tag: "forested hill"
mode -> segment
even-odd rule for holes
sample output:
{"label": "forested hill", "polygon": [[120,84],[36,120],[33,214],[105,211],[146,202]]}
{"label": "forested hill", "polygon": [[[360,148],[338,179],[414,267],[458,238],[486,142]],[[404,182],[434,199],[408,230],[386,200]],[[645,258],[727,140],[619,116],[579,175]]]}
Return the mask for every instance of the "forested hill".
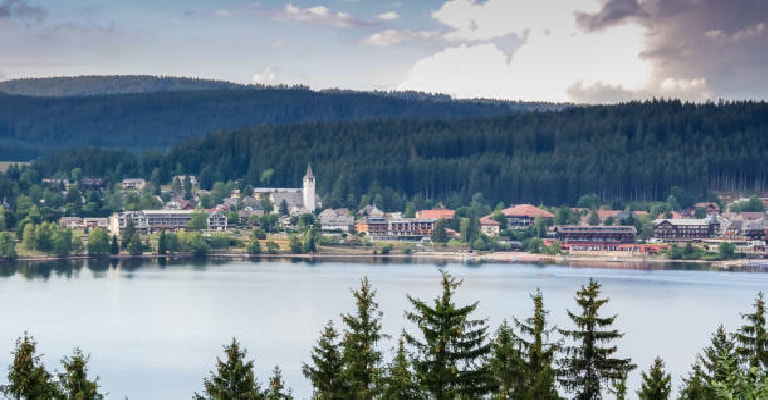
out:
{"label": "forested hill", "polygon": [[340,92],[317,92],[306,90],[274,89],[255,90],[227,90],[187,91],[55,98],[8,95],[0,93],[0,160],[26,160],[37,157],[49,150],[87,146],[128,150],[165,149],[194,137],[200,137],[208,133],[254,126],[319,121],[353,120],[367,118],[457,118],[475,116],[495,116],[508,114],[514,110],[532,108],[537,106],[521,103],[453,101],[437,101],[401,98],[370,93]]}
{"label": "forested hill", "polygon": [[51,97],[138,93],[176,91],[203,90],[233,90],[263,88],[259,85],[245,85],[222,81],[196,78],[176,77],[163,77],[143,75],[118,75],[114,76],[88,76],[37,78],[24,78],[0,82],[0,91],[9,94]]}
{"label": "forested hill", "polygon": [[216,181],[238,180],[258,186],[262,172],[273,168],[272,186],[298,186],[308,163],[312,163],[318,190],[330,206],[355,206],[364,194],[381,197],[386,208],[398,210],[397,203],[418,194],[433,199],[459,198],[466,202],[475,193],[482,193],[487,201],[525,202],[553,204],[574,203],[580,194],[596,193],[607,199],[664,200],[675,184],[697,197],[714,190],[765,190],[768,176],[768,103],[746,102],[698,105],[656,101],[621,105],[569,109],[557,112],[521,113],[500,117],[453,120],[370,120],[355,122],[317,123],[247,129],[210,135],[176,148],[165,155],[146,155],[142,161],[128,155],[95,152],[59,153],[38,164],[43,175],[79,167],[84,175],[117,178],[136,174],[162,181],[180,165],[185,173],[199,174],[204,188]]}

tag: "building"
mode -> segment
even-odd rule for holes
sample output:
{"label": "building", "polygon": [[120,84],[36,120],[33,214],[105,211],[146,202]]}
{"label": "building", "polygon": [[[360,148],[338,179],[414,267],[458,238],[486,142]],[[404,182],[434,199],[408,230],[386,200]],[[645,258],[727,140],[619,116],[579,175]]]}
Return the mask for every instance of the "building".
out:
{"label": "building", "polygon": [[267,199],[271,199],[271,195],[274,193],[301,193],[302,189],[300,188],[283,188],[261,187],[257,187],[253,189],[253,197],[258,200]]}
{"label": "building", "polygon": [[455,210],[451,210],[443,208],[438,209],[422,210],[416,212],[415,217],[418,218],[426,218],[439,219],[450,220],[455,217]]}
{"label": "building", "polygon": [[363,209],[358,210],[358,216],[383,217],[385,216],[385,213],[381,210],[375,205],[373,205],[369,204],[362,208]]}
{"label": "building", "polygon": [[707,216],[717,216],[721,214],[721,210],[718,204],[713,202],[700,202],[694,204],[693,209],[703,209]]}
{"label": "building", "polygon": [[316,207],[315,188],[315,178],[312,171],[311,167],[308,163],[308,166],[306,174],[303,178],[303,209],[310,213],[313,213]]}
{"label": "building", "polygon": [[105,185],[105,180],[102,178],[82,178],[80,181],[80,185],[84,188],[94,190],[104,189]]}
{"label": "building", "polygon": [[63,228],[72,229],[101,228],[108,229],[109,222],[109,218],[92,218],[70,217],[62,217],[59,221],[59,225]]}
{"label": "building", "polygon": [[175,175],[172,179],[172,184],[177,185],[183,190],[186,190],[189,184],[190,188],[198,185],[198,181],[196,176],[192,175]]}
{"label": "building", "polygon": [[634,243],[637,232],[634,226],[582,226],[569,225],[565,226],[557,226],[553,228],[553,233],[561,245],[561,248],[570,250],[607,251],[618,251],[618,245],[623,244],[630,244]]}
{"label": "building", "polygon": [[[146,210],[142,211],[131,211],[115,213],[109,220],[109,229],[112,234],[118,234],[126,227],[128,219],[132,219],[135,229],[142,233],[150,233],[162,230],[174,231],[180,229],[187,229],[192,216],[195,211],[189,210]],[[207,230],[225,230],[227,227],[227,218],[218,211],[214,210],[206,210],[207,220],[206,219]]]}
{"label": "building", "polygon": [[350,228],[354,225],[354,218],[349,214],[349,210],[345,208],[340,209],[326,209],[319,214],[318,219],[323,231],[336,231],[349,232]]}
{"label": "building", "polygon": [[549,223],[554,219],[554,215],[550,212],[536,207],[531,204],[519,204],[503,210],[502,213],[508,219],[510,228],[517,229],[527,228],[533,225],[536,217],[542,218]]}
{"label": "building", "polygon": [[684,240],[709,238],[717,236],[724,232],[727,227],[730,223],[719,217],[712,216],[701,219],[688,219],[682,218],[658,219],[653,222],[654,237],[673,240]]}
{"label": "building", "polygon": [[499,236],[500,232],[500,223],[492,218],[491,216],[487,216],[480,218],[480,223],[481,233],[487,236]]}
{"label": "building", "polygon": [[357,233],[366,233],[372,240],[382,241],[389,240],[396,240],[411,241],[420,240],[426,237],[430,237],[436,221],[435,219],[415,218],[388,219],[384,217],[372,217],[368,216],[361,219],[356,222]]}
{"label": "building", "polygon": [[142,191],[146,185],[145,179],[140,178],[127,178],[122,180],[122,184],[121,186],[123,190]]}

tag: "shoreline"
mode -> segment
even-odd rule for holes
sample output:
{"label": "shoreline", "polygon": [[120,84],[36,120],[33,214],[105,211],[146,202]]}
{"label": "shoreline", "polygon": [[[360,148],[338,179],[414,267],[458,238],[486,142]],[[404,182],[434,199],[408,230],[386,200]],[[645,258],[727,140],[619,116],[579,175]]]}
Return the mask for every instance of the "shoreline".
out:
{"label": "shoreline", "polygon": [[193,253],[153,254],[131,255],[127,254],[109,255],[75,255],[62,257],[45,255],[19,257],[15,259],[0,259],[0,264],[18,262],[78,261],[95,260],[163,260],[172,261],[190,259],[201,259],[242,261],[271,260],[338,261],[391,261],[435,263],[456,262],[474,264],[482,263],[497,264],[544,264],[571,267],[589,267],[611,269],[658,269],[669,263],[696,266],[708,266],[712,269],[750,271],[749,260],[710,261],[702,260],[672,260],[656,257],[638,257],[623,255],[551,255],[520,252],[502,252],[475,254],[459,252],[440,252],[401,254],[345,253],[322,252],[311,254],[302,254],[282,253],[270,254],[266,253],[254,254],[235,252],[210,252],[202,256]]}

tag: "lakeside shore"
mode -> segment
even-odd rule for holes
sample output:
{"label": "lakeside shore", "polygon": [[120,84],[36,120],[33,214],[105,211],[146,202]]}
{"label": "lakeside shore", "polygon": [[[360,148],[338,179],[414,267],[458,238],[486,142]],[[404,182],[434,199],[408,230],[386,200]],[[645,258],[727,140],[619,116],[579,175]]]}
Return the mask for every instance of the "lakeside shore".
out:
{"label": "lakeside shore", "polygon": [[378,261],[437,263],[453,262],[509,264],[546,264],[573,267],[585,267],[619,269],[658,269],[667,264],[698,266],[724,270],[751,270],[750,260],[708,261],[702,260],[671,260],[657,256],[635,256],[624,253],[614,254],[567,254],[553,255],[522,252],[507,252],[475,253],[450,251],[442,252],[417,252],[409,254],[375,254],[371,252],[353,251],[337,251],[333,248],[323,248],[321,252],[310,254],[276,253],[251,254],[240,252],[210,252],[203,255],[191,253],[151,254],[131,255],[127,254],[107,255],[73,255],[64,257],[49,255],[39,255],[0,260],[0,263],[17,262],[75,261],[92,260],[153,260],[157,259],[172,260],[179,260],[200,258],[226,260],[268,260],[343,261]]}

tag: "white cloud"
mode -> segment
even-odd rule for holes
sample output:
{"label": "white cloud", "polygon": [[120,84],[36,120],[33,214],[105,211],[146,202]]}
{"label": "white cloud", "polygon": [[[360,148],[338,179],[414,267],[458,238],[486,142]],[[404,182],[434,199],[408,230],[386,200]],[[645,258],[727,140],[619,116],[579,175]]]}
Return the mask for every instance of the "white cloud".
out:
{"label": "white cloud", "polygon": [[339,11],[335,12],[324,6],[317,6],[305,8],[298,7],[288,3],[283,10],[273,14],[274,18],[280,20],[287,20],[305,23],[324,25],[330,25],[338,27],[353,27],[366,25],[366,23],[353,17],[347,13]]}
{"label": "white cloud", "polygon": [[287,41],[280,39],[279,39],[272,42],[271,47],[275,49],[280,49],[286,46],[287,45]]}
{"label": "white cloud", "polygon": [[377,18],[381,20],[392,20],[400,18],[400,15],[393,11],[388,11],[386,12],[381,14],[376,17]]}
{"label": "white cloud", "polygon": [[276,78],[276,72],[270,67],[265,67],[260,73],[256,74],[252,77],[252,82],[258,84],[270,84],[275,82]]}
{"label": "white cloud", "polygon": [[220,10],[215,10],[213,13],[214,16],[223,17],[230,17],[232,16],[232,12],[230,10],[222,9],[218,9]]}
{"label": "white cloud", "polygon": [[730,35],[722,30],[712,30],[705,32],[705,36],[710,39],[719,41],[723,43],[730,42],[736,43],[761,36],[766,32],[766,23],[759,23],[754,25],[749,26]]}
{"label": "white cloud", "polygon": [[387,30],[375,33],[360,42],[365,44],[384,47],[389,46],[403,42],[417,40],[427,40],[439,36],[439,31],[420,31],[398,30]]}

